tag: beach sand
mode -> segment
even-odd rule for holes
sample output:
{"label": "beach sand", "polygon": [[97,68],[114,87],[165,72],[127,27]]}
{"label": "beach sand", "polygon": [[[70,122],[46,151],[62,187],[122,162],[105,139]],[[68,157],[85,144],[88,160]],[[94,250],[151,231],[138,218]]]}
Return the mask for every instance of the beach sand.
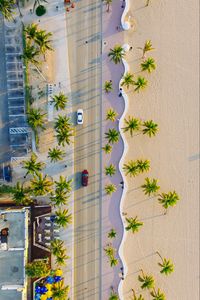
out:
{"label": "beach sand", "polygon": [[[199,164],[199,80],[198,39],[199,35],[198,16],[198,0],[189,1],[177,0],[162,1],[152,0],[149,7],[144,7],[146,1],[136,0],[131,2],[130,15],[134,16],[136,28],[125,33],[125,41],[134,49],[126,56],[132,73],[139,75],[142,52],[136,47],[143,47],[145,40],[151,39],[155,50],[146,55],[156,58],[157,68],[152,74],[141,73],[149,80],[149,85],[146,90],[139,93],[129,92],[129,115],[147,120],[152,119],[159,124],[160,130],[156,137],[150,138],[141,134],[133,137],[126,135],[129,145],[129,150],[124,160],[126,162],[131,159],[143,158],[151,160],[151,169],[149,173],[133,178],[128,178],[128,191],[124,205],[124,211],[128,212],[128,216],[137,217],[143,221],[144,225],[138,233],[134,234],[129,233],[124,245],[124,253],[128,269],[128,274],[124,281],[123,288],[124,299],[130,299],[132,287],[138,292],[141,290],[137,277],[141,268],[147,273],[151,273],[155,276],[156,286],[161,288],[165,293],[167,299],[178,300],[199,299]],[[171,190],[176,190],[181,199],[176,207],[169,209],[167,215],[163,215],[163,209],[155,198],[149,198],[144,195],[140,187],[147,176],[159,179],[159,183],[163,192],[167,192]],[[159,251],[163,257],[171,258],[175,266],[175,272],[168,277],[159,273],[159,258],[154,251]],[[149,292],[143,292],[145,299],[150,299]]]}

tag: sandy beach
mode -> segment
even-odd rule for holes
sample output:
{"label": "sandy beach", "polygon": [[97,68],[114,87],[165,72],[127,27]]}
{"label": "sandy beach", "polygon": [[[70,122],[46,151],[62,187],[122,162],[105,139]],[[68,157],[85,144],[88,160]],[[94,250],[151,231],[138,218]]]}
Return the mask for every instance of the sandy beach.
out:
{"label": "sandy beach", "polygon": [[[156,137],[150,138],[141,134],[133,137],[126,135],[129,145],[129,150],[124,160],[126,162],[131,159],[143,158],[151,160],[151,169],[149,173],[133,178],[128,178],[128,191],[124,205],[124,211],[128,212],[128,216],[138,216],[145,224],[138,233],[134,234],[129,233],[124,246],[124,254],[128,268],[128,273],[124,281],[123,288],[124,299],[130,299],[132,287],[138,292],[142,291],[137,278],[141,268],[146,272],[154,275],[157,287],[161,288],[165,293],[167,299],[180,300],[199,299],[199,164],[199,106],[198,39],[199,35],[198,16],[198,1],[193,0],[189,3],[185,1],[151,1],[149,6],[145,7],[145,1],[131,1],[130,15],[134,17],[136,28],[125,32],[125,42],[134,48],[127,57],[131,72],[139,76],[142,52],[136,47],[143,47],[146,40],[151,40],[155,50],[146,55],[155,58],[158,68],[151,74],[142,73],[149,81],[148,87],[140,93],[129,92],[129,106],[128,115],[140,118],[144,120],[153,120],[159,124],[159,132]],[[163,216],[163,209],[155,198],[147,198],[140,188],[146,176],[159,179],[159,183],[163,192],[167,192],[171,190],[176,190],[181,199],[176,207],[170,208],[168,214]],[[159,258],[154,251],[159,251],[163,256],[171,259],[175,266],[175,272],[168,277],[160,274],[158,264]],[[143,292],[145,299],[150,299],[149,292]]]}

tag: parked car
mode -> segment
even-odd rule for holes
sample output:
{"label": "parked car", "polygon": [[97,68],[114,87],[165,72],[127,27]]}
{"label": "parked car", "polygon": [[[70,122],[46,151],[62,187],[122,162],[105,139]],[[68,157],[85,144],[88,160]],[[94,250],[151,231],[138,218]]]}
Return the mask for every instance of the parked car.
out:
{"label": "parked car", "polygon": [[4,180],[8,181],[6,182],[11,182],[12,176],[11,172],[11,168],[8,164],[7,166],[4,166]]}
{"label": "parked car", "polygon": [[87,170],[83,170],[82,173],[82,186],[87,186],[88,184],[88,180],[89,174]]}
{"label": "parked car", "polygon": [[83,110],[82,109],[78,109],[77,112],[77,124],[79,125],[83,124]]}

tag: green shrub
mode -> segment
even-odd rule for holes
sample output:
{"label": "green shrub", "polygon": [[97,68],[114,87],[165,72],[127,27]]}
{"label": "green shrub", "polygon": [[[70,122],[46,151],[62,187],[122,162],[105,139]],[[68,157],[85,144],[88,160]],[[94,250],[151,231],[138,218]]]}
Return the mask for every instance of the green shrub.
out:
{"label": "green shrub", "polygon": [[36,14],[37,16],[41,16],[45,14],[46,13],[46,9],[43,5],[39,5],[36,9]]}
{"label": "green shrub", "polygon": [[15,192],[15,188],[11,186],[3,184],[1,185],[0,186],[0,196],[4,194],[14,193]]}

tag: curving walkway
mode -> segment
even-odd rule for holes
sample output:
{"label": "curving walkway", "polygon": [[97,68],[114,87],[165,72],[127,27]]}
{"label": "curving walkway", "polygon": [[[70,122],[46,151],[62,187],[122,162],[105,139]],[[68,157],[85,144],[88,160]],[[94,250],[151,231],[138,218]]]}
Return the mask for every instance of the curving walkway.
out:
{"label": "curving walkway", "polygon": [[[107,56],[110,49],[116,44],[123,44],[124,36],[123,31],[118,31],[117,27],[121,24],[121,28],[125,29],[123,25],[123,12],[124,8],[120,0],[113,2],[110,13],[106,13],[106,7],[103,8],[103,76],[102,77],[103,85],[106,80],[112,80],[113,84],[113,89],[112,93],[106,94],[103,91],[103,123],[103,145],[105,145],[106,141],[104,133],[108,131],[109,128],[114,128],[119,130],[121,134],[119,143],[113,145],[113,149],[111,154],[107,154],[103,153],[103,158],[102,169],[104,170],[105,166],[112,164],[116,166],[117,170],[116,174],[111,177],[103,175],[102,181],[103,183],[103,188],[108,183],[113,182],[117,187],[117,191],[110,196],[107,196],[103,191],[102,206],[102,247],[106,246],[107,243],[111,242],[107,237],[109,230],[113,227],[117,232],[117,236],[112,243],[118,254],[119,264],[113,268],[110,267],[108,260],[103,251],[102,252],[102,299],[108,299],[111,285],[119,294],[121,300],[122,298],[122,268],[125,276],[127,272],[126,267],[123,263],[123,255],[122,244],[125,238],[125,233],[122,218],[122,206],[126,191],[126,183],[122,173],[122,165],[123,157],[127,150],[127,144],[123,137],[123,133],[121,129],[120,130],[123,117],[126,113],[128,106],[128,96],[122,91],[122,97],[119,97],[120,82],[123,75],[128,69],[128,65],[124,59],[122,64],[115,65]],[[106,121],[106,113],[109,108],[114,108],[118,114],[116,122]],[[124,181],[124,189],[120,186],[120,181]]]}

